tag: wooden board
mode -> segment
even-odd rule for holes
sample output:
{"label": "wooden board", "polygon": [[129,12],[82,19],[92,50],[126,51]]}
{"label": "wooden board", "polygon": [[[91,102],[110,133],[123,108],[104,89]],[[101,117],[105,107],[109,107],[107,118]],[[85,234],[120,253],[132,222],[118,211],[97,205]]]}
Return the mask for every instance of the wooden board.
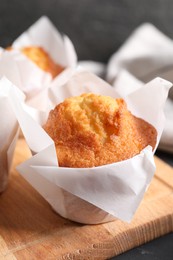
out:
{"label": "wooden board", "polygon": [[173,231],[173,169],[158,158],[155,158],[157,167],[157,171],[153,180],[132,222],[128,224],[118,220],[104,224],[98,225],[84,225],[75,223],[64,219],[55,213],[44,199],[15,171],[15,166],[27,158],[30,154],[24,140],[20,139],[17,144],[14,161],[9,183],[8,188],[0,197],[0,259],[12,260],[17,259],[21,260],[26,259],[96,259],[106,259],[119,254],[144,243],[169,232]]}

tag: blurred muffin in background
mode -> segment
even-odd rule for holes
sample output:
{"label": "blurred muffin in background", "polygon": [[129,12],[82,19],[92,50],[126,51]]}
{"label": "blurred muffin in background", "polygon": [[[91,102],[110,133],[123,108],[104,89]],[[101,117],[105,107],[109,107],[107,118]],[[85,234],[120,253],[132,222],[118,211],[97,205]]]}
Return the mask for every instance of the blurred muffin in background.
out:
{"label": "blurred muffin in background", "polygon": [[[30,46],[26,47],[21,48],[21,52],[37,65],[39,68],[51,74],[52,78],[54,78],[64,70],[64,68],[60,65],[55,63],[48,53],[41,47],[35,46]],[[6,50],[10,50],[9,51],[13,49],[12,47],[7,47]]]}
{"label": "blurred muffin in background", "polygon": [[42,47],[31,46],[29,47],[25,47],[21,49],[22,53],[28,57],[30,59],[39,67],[43,70],[51,74],[53,78],[54,78],[64,70],[64,68],[58,64],[56,64],[50,56]]}

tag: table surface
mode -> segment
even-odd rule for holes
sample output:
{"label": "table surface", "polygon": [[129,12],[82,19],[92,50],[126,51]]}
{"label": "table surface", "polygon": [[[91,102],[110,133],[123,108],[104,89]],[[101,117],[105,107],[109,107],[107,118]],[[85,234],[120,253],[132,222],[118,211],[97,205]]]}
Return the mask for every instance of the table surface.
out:
{"label": "table surface", "polygon": [[[23,138],[19,138],[16,147],[10,177],[8,188],[0,197],[0,207],[1,211],[0,218],[0,259],[16,259],[20,260],[27,259],[37,259],[38,255],[42,259],[93,259],[106,259],[119,254],[151,240],[169,232],[173,231],[173,198],[172,194],[173,180],[172,176],[173,170],[168,164],[155,157],[155,161],[157,169],[151,184],[144,197],[131,223],[126,223],[117,219],[115,221],[106,223],[99,225],[84,225],[76,223],[62,217],[54,212],[49,205],[28,182],[21,177],[19,173],[15,170],[17,165],[29,158],[31,154]],[[126,253],[121,255],[126,257]],[[46,190],[48,191],[49,183]],[[41,183],[44,182],[42,178]]]}
{"label": "table surface", "polygon": [[[147,22],[151,22],[167,35],[173,38],[173,32],[172,27],[173,19],[172,12],[173,2],[170,0],[161,1],[163,0],[141,0],[140,2],[137,0],[130,1],[126,0],[121,1],[107,0],[108,1],[100,0],[72,0],[63,0],[55,1],[37,0],[23,1],[19,0],[11,1],[1,1],[0,16],[0,35],[1,43],[0,45],[4,47],[10,45],[13,40],[25,30],[42,15],[48,15],[58,29],[68,35],[74,43],[79,59],[97,60],[103,62],[107,62],[111,54],[119,48],[125,40],[136,27],[142,23]],[[173,249],[172,244],[173,238],[173,234],[168,234],[145,245],[139,247],[112,259],[130,260],[131,259],[164,259],[166,260],[173,259]],[[173,166],[173,160],[172,155],[162,152],[157,152],[157,155],[168,163]]]}
{"label": "table surface", "polygon": [[[173,233],[170,233],[147,243],[122,254],[118,256],[111,258],[111,260],[147,260],[151,259],[162,260],[172,260],[173,258]],[[158,151],[157,150],[156,155],[171,166],[173,167],[173,155],[162,151]]]}

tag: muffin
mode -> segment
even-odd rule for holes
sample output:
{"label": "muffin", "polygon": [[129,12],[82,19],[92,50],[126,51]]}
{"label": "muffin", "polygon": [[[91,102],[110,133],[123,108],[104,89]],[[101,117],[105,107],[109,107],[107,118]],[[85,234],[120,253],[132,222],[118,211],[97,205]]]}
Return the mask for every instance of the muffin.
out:
{"label": "muffin", "polygon": [[[64,68],[58,64],[56,64],[50,56],[42,47],[34,46],[27,46],[29,47],[25,47],[21,48],[21,52],[37,65],[39,68],[51,74],[52,78],[54,78],[64,70]],[[12,47],[9,47],[5,49],[9,51],[13,49]]]}
{"label": "muffin", "polygon": [[140,153],[147,145],[151,145],[153,149],[156,146],[157,132],[153,126],[142,119],[132,115],[123,99],[116,99],[106,96],[96,95],[91,93],[85,94],[79,96],[68,98],[63,102],[56,106],[54,110],[50,111],[48,119],[44,127],[45,130],[55,142],[56,150],[60,167],[70,167],[83,168],[99,166],[116,162],[128,159]]}

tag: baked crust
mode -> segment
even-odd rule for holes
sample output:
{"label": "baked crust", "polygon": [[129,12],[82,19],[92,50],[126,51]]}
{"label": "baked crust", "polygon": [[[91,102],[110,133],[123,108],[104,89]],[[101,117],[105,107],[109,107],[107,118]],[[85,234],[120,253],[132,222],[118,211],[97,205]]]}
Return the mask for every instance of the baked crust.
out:
{"label": "baked crust", "polygon": [[44,127],[45,130],[55,142],[59,165],[63,167],[75,167],[80,168],[93,167],[112,163],[128,159],[140,153],[140,151],[150,144],[154,148],[156,143],[157,135],[156,129],[153,126],[142,119],[135,117],[127,108],[125,101],[122,99],[114,99],[110,97],[88,93],[80,96],[68,98],[62,103],[56,106],[55,109],[50,112],[48,119]]}
{"label": "baked crust", "polygon": [[[21,48],[21,52],[36,64],[38,67],[46,72],[50,73],[52,76],[54,78],[64,70],[65,69],[61,66],[55,63],[48,53],[41,47],[33,46],[27,46],[29,47],[25,47]],[[5,49],[9,51],[13,50],[13,48],[14,47],[10,46]]]}
{"label": "baked crust", "polygon": [[48,54],[42,47],[31,46],[29,47],[25,47],[21,49],[22,53],[28,57],[30,59],[39,67],[43,70],[51,74],[53,78],[55,77],[62,72],[64,68],[54,62],[52,58]]}

